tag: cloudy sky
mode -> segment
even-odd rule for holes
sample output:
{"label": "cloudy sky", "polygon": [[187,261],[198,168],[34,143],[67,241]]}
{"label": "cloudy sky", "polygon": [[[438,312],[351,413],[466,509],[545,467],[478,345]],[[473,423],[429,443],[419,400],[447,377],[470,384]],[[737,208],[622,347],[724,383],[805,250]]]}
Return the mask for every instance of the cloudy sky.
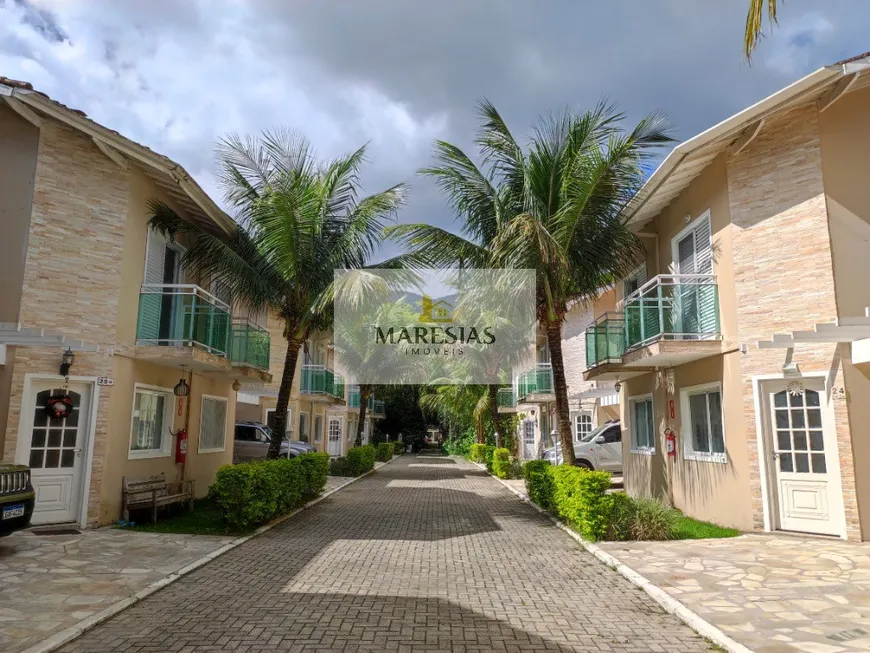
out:
{"label": "cloudy sky", "polygon": [[480,96],[492,99],[518,136],[527,133],[537,116],[552,110],[589,107],[605,96],[618,103],[632,122],[653,109],[668,111],[684,140],[818,67],[870,49],[866,37],[870,23],[870,4],[851,0],[789,0],[782,5],[780,26],[761,43],[751,67],[742,61],[740,49],[747,0],[542,0],[534,3],[515,0],[180,0],[0,0],[0,75],[29,81],[52,97],[180,162],[217,200],[221,196],[214,177],[213,143],[227,132],[251,133],[279,125],[304,132],[325,157],[370,143],[363,184],[372,192],[403,180],[411,183],[411,196],[399,220],[452,225],[452,215],[431,184],[414,173],[430,161],[432,139],[441,138],[469,148],[476,121],[473,107]]}

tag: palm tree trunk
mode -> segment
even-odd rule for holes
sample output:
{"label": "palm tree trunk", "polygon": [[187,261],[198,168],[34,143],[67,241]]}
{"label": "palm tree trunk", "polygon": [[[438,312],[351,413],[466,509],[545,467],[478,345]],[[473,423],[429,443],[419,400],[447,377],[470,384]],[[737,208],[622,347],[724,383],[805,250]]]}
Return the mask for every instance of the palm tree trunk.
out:
{"label": "palm tree trunk", "polygon": [[288,338],[288,345],[277,400],[275,412],[274,433],[277,437],[273,437],[268,453],[268,458],[273,459],[280,455],[280,446],[287,429],[287,420],[288,406],[299,352],[302,346],[302,341]]}
{"label": "palm tree trunk", "polygon": [[488,390],[489,408],[495,436],[495,444],[496,448],[502,448],[502,435],[500,427],[500,417],[498,412],[497,395],[499,384],[488,384]]}
{"label": "palm tree trunk", "polygon": [[361,446],[364,429],[364,424],[367,408],[368,399],[372,391],[372,387],[369,385],[360,385],[360,403],[356,437],[355,442],[355,446]]}
{"label": "palm tree trunk", "polygon": [[559,433],[564,463],[574,465],[576,461],[573,447],[565,373],[563,357],[561,346],[561,321],[546,324],[547,336],[553,373],[557,418],[559,429]]}

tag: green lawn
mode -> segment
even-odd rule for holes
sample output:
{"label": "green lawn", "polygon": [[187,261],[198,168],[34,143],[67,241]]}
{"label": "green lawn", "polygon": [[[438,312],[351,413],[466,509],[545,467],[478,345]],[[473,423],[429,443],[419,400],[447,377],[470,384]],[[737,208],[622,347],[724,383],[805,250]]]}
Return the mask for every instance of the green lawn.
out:
{"label": "green lawn", "polygon": [[741,532],[736,529],[723,527],[712,523],[701,521],[682,515],[681,515],[677,521],[672,539],[696,539],[727,538],[739,536]]}
{"label": "green lawn", "polygon": [[140,532],[190,534],[203,535],[227,535],[234,536],[245,535],[254,531],[238,532],[230,531],[223,522],[220,510],[212,499],[204,498],[195,501],[194,511],[189,513],[185,507],[177,506],[173,508],[173,515],[167,518],[158,516],[158,522],[154,524],[147,520],[147,511],[141,512],[140,516],[145,517],[145,521],[137,521],[135,526],[116,526],[116,528]]}

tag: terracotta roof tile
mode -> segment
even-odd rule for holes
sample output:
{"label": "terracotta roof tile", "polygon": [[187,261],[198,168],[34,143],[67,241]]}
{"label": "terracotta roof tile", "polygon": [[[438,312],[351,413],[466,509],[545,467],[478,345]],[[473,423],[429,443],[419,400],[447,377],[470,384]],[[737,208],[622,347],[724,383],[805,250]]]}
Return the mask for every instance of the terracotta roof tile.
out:
{"label": "terracotta roof tile", "polygon": [[870,57],[870,52],[864,52],[864,53],[836,62],[835,65],[841,65],[849,63]]}

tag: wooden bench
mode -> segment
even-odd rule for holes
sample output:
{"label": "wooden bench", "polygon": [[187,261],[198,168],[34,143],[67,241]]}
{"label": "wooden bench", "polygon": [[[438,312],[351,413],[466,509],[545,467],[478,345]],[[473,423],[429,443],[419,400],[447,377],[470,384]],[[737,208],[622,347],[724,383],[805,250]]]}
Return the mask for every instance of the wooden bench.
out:
{"label": "wooden bench", "polygon": [[176,483],[167,483],[164,472],[160,474],[148,477],[123,477],[122,499],[123,519],[129,523],[129,512],[136,509],[151,508],[152,516],[152,522],[156,524],[158,507],[187,502],[192,513],[194,506],[194,484],[193,480]]}

